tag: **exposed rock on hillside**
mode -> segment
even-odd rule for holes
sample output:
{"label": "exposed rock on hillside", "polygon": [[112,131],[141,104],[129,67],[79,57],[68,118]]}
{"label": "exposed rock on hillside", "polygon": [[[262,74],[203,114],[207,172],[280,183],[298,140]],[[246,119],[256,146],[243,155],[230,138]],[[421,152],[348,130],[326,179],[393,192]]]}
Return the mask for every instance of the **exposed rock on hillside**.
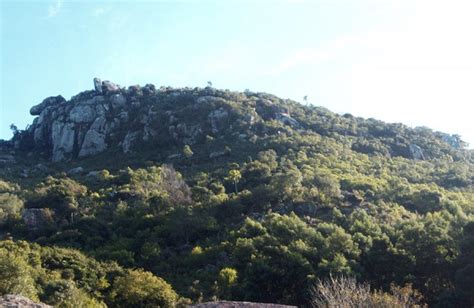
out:
{"label": "exposed rock on hillside", "polygon": [[202,308],[238,308],[243,307],[241,308],[250,307],[273,308],[288,308],[297,307],[295,306],[284,305],[274,304],[261,303],[243,302],[221,301],[217,302],[211,302],[194,305],[193,305],[189,307]]}
{"label": "exposed rock on hillside", "polygon": [[[470,159],[470,151],[462,151],[466,144],[457,136],[432,131],[426,128],[411,129],[401,124],[388,124],[372,119],[364,119],[346,115],[340,116],[320,107],[302,106],[293,101],[281,99],[270,94],[248,92],[242,93],[210,88],[178,89],[163,87],[156,89],[154,85],[121,87],[115,83],[94,78],[94,89],[81,92],[67,101],[61,95],[49,97],[31,108],[30,114],[37,116],[25,131],[18,131],[12,141],[0,141],[0,149],[7,147],[5,153],[9,154],[12,147],[31,155],[39,154],[55,162],[91,156],[114,149],[126,154],[136,152],[147,147],[159,150],[174,146],[193,145],[216,139],[232,143],[253,141],[277,134],[292,135],[294,131],[304,134],[317,134],[334,138],[346,137],[351,149],[362,153],[389,156],[401,156],[412,159],[423,160],[450,154],[454,159]],[[212,149],[206,156],[213,158],[221,156],[221,147]],[[2,156],[0,163],[9,161]]]}
{"label": "exposed rock on hillside", "polygon": [[15,308],[51,308],[53,307],[42,303],[36,303],[33,301],[23,296],[19,295],[5,295],[0,298],[0,307]]}

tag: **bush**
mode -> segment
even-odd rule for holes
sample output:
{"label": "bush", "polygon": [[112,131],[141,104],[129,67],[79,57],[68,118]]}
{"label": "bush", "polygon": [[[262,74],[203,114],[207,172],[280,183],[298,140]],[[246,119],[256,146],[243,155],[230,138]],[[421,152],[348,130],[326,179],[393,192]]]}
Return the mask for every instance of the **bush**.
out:
{"label": "bush", "polygon": [[391,285],[390,293],[379,291],[371,291],[370,285],[366,283],[360,284],[356,282],[355,278],[341,276],[336,278],[331,277],[323,281],[320,280],[312,291],[312,305],[315,307],[331,307],[348,308],[357,307],[378,308],[382,307],[391,308],[426,307],[420,303],[421,297],[417,291],[412,289],[410,284],[402,288]]}

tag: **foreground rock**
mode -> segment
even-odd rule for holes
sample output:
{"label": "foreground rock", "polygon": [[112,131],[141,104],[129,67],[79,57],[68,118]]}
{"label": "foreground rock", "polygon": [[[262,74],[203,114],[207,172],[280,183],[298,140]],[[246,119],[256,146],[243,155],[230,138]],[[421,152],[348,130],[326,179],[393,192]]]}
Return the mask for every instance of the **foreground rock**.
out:
{"label": "foreground rock", "polygon": [[53,307],[42,303],[36,303],[33,301],[23,296],[19,295],[5,295],[0,298],[0,307],[13,308],[51,308]]}
{"label": "foreground rock", "polygon": [[243,302],[224,301],[220,301],[218,302],[211,302],[198,304],[190,306],[190,307],[203,308],[229,308],[250,307],[275,308],[290,308],[295,307],[297,306],[293,306],[274,304],[263,303]]}

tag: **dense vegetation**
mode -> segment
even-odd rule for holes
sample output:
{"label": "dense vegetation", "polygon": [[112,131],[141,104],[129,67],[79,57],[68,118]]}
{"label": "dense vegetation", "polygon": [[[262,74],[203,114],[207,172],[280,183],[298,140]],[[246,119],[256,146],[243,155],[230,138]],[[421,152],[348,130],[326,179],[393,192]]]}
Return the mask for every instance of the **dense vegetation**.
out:
{"label": "dense vegetation", "polygon": [[[445,135],[426,128],[412,129],[400,124],[391,124],[332,113],[320,107],[304,106],[261,93],[237,93],[207,88],[177,91],[166,89],[158,93],[154,99],[144,98],[145,107],[162,113],[171,109],[188,125],[206,121],[209,110],[223,108],[231,115],[218,131],[188,144],[182,140],[175,140],[163,133],[160,143],[145,143],[126,155],[113,148],[92,158],[52,164],[23,146],[15,152],[18,163],[0,169],[0,231],[5,239],[0,246],[0,293],[18,293],[53,304],[96,306],[102,305],[127,307],[142,305],[161,306],[214,299],[241,300],[307,305],[312,302],[312,290],[319,280],[331,276],[350,276],[379,290],[388,291],[395,286],[411,286],[423,296],[422,302],[438,307],[469,306],[474,305],[474,159],[457,136],[448,143]],[[33,226],[24,219],[27,210],[42,214]],[[423,150],[423,159],[414,159],[409,147],[414,144]],[[196,105],[195,98],[201,94],[220,98]],[[242,120],[250,110],[255,110],[256,123],[250,125]],[[275,119],[275,111],[291,112],[288,120]],[[77,165],[88,172],[66,172]],[[168,132],[161,122],[156,124],[158,132]]]}

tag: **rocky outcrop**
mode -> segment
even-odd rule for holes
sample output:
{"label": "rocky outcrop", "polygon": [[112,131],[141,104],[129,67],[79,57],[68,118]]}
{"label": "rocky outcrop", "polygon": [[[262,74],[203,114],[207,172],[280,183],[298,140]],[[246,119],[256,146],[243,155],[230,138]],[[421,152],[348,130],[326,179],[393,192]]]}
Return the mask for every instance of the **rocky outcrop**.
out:
{"label": "rocky outcrop", "polygon": [[140,133],[141,132],[136,131],[134,132],[128,132],[124,139],[122,143],[122,148],[124,153],[128,153],[131,152],[132,148],[132,147],[137,141],[139,137]]}
{"label": "rocky outcrop", "polygon": [[443,133],[439,133],[441,134],[441,139],[452,147],[456,149],[462,149],[464,146],[465,145],[460,136],[455,134],[456,135],[451,135]]}
{"label": "rocky outcrop", "polygon": [[278,304],[260,303],[246,302],[224,301],[219,301],[217,302],[210,302],[193,305],[192,305],[188,307],[203,308],[237,308],[241,307],[243,308],[248,307],[275,308],[289,308],[298,307],[296,306],[282,305]]}
{"label": "rocky outcrop", "polygon": [[11,308],[51,308],[54,306],[47,305],[43,303],[37,303],[23,296],[19,295],[14,295],[8,294],[0,297],[0,307]]}
{"label": "rocky outcrop", "polygon": [[420,146],[419,146],[415,144],[410,144],[409,147],[410,152],[411,156],[412,159],[419,160],[425,160],[425,157],[423,151]]}
{"label": "rocky outcrop", "polygon": [[217,133],[223,128],[224,128],[227,120],[229,116],[229,112],[225,111],[222,107],[218,109],[211,112],[208,117],[209,122],[211,126],[212,133],[216,134]]}
{"label": "rocky outcrop", "polygon": [[60,104],[66,101],[61,95],[57,95],[59,96],[55,96],[49,97],[43,100],[40,104],[33,106],[30,110],[30,114],[33,115],[40,115],[43,110],[47,108],[55,105]]}
{"label": "rocky outcrop", "polygon": [[[107,138],[116,130],[120,128],[120,124],[129,120],[128,115],[128,99],[134,97],[127,97],[125,92],[117,85],[109,81],[102,81],[98,78],[94,78],[94,91],[85,91],[73,97],[67,102],[62,96],[50,97],[39,104],[31,108],[31,115],[37,115],[28,131],[34,142],[33,147],[46,151],[54,162],[76,157],[84,157],[94,155],[103,151],[108,148]],[[148,91],[155,88],[149,85]],[[148,129],[148,134],[152,133]]]}
{"label": "rocky outcrop", "polygon": [[[110,81],[93,78],[93,90],[84,91],[72,97],[67,101],[61,96],[49,97],[31,109],[31,114],[37,116],[27,130],[15,137],[11,143],[19,150],[24,149],[47,156],[54,162],[64,161],[96,155],[110,149],[119,149],[124,153],[130,153],[142,145],[184,144],[193,145],[211,138],[219,138],[225,135],[232,136],[243,141],[249,140],[256,123],[262,120],[259,107],[255,102],[259,100],[258,96],[250,98],[230,96],[228,92],[220,92],[212,88],[200,89],[177,89],[161,87],[158,91],[154,85],[122,87]],[[299,127],[298,122],[289,115],[288,110],[264,98],[260,99],[270,112],[270,117],[290,126]],[[244,104],[230,104],[233,99],[239,100],[246,99]],[[216,151],[211,158],[215,158],[223,155]]]}
{"label": "rocky outcrop", "polygon": [[300,126],[299,122],[293,118],[287,113],[280,112],[276,114],[276,120],[286,125],[287,125],[291,126],[295,128],[299,128]]}

